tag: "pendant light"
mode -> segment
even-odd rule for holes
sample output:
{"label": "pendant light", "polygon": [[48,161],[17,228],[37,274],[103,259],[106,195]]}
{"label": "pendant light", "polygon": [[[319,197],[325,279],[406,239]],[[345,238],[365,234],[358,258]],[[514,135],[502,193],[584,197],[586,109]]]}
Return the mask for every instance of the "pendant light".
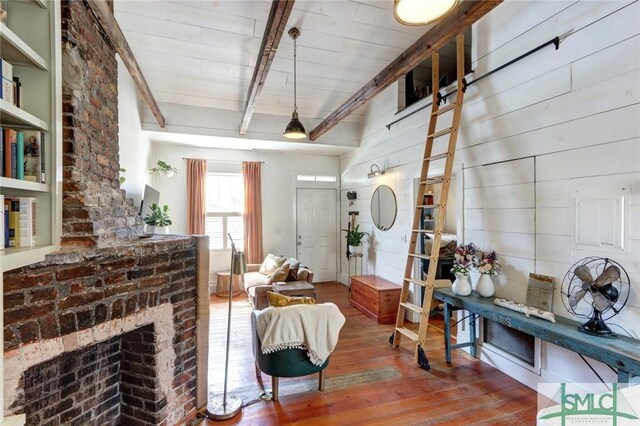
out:
{"label": "pendant light", "polygon": [[458,2],[458,0],[394,0],[394,16],[399,23],[406,25],[424,25],[436,21],[451,11]]}
{"label": "pendant light", "polygon": [[306,139],[308,136],[304,127],[298,118],[296,94],[296,54],[297,46],[296,41],[300,34],[299,28],[293,27],[288,32],[289,36],[293,39],[294,45],[294,85],[294,110],[292,114],[292,117],[283,134],[285,138],[294,139]]}

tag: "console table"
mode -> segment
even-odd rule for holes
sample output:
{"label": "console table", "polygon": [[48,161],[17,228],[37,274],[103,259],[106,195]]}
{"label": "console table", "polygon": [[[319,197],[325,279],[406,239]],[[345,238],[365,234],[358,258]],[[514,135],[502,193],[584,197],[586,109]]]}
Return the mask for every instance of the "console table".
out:
{"label": "console table", "polygon": [[475,292],[468,296],[459,296],[454,294],[450,288],[434,289],[433,297],[445,303],[445,354],[446,362],[451,362],[451,350],[467,346],[471,347],[471,355],[476,356],[477,341],[475,335],[475,327],[470,328],[471,342],[451,346],[451,325],[450,313],[453,308],[464,309],[471,313],[470,322],[475,319],[475,315],[487,318],[554,344],[602,362],[617,370],[619,383],[628,383],[631,376],[640,376],[640,340],[620,335],[614,338],[609,338],[594,336],[578,331],[577,326],[581,323],[561,317],[556,317],[557,322],[553,323],[534,317],[527,317],[521,313],[498,306],[493,303],[494,298],[484,298],[479,296]]}

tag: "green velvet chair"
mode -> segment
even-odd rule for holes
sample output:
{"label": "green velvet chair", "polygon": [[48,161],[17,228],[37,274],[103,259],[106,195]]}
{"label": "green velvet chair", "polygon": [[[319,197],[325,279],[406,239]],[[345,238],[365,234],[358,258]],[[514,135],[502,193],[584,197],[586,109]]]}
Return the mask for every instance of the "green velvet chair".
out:
{"label": "green velvet chair", "polygon": [[329,358],[320,366],[314,365],[309,359],[305,350],[297,349],[287,349],[274,352],[267,354],[263,354],[261,350],[261,342],[257,332],[256,325],[258,310],[252,312],[251,318],[252,332],[252,341],[256,370],[256,375],[259,380],[262,372],[272,377],[272,401],[278,401],[279,377],[298,377],[312,374],[319,373],[319,390],[324,391],[325,368],[329,365]]}

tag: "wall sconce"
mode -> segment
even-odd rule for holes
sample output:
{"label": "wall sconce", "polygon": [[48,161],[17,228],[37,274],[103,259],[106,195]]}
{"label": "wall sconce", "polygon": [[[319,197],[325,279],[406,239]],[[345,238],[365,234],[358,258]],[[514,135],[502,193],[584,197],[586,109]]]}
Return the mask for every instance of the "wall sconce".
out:
{"label": "wall sconce", "polygon": [[381,171],[377,165],[378,164],[372,164],[370,171],[367,176],[369,179],[379,176],[386,174],[384,170]]}

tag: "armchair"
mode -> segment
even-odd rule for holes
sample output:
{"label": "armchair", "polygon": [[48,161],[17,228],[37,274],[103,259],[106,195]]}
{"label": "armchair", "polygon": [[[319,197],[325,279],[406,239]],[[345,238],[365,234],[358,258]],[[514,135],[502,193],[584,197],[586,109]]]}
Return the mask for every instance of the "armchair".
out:
{"label": "armchair", "polygon": [[279,383],[279,377],[296,377],[319,373],[319,390],[324,391],[325,369],[329,363],[328,357],[323,364],[319,366],[314,365],[308,358],[306,350],[300,349],[285,349],[266,354],[262,354],[262,344],[257,329],[257,318],[260,313],[258,310],[254,310],[251,316],[252,338],[252,343],[255,361],[256,377],[261,379],[261,371],[272,377],[272,401],[278,401]]}

